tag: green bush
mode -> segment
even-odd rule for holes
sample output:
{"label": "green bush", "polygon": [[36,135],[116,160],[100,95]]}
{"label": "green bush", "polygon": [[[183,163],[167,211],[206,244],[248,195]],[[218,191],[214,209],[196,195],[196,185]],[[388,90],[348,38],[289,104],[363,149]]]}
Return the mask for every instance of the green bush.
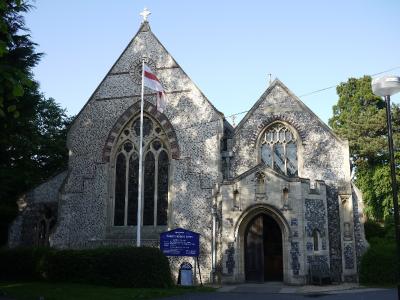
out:
{"label": "green bush", "polygon": [[360,281],[362,284],[375,285],[389,285],[396,284],[397,272],[399,266],[396,253],[396,245],[394,240],[391,240],[379,238],[375,238],[370,240],[370,246],[361,259],[360,274]]}
{"label": "green bush", "polygon": [[42,278],[42,271],[46,256],[49,253],[50,249],[42,248],[22,248],[10,249],[4,248],[0,250],[0,280],[38,280]]}
{"label": "green bush", "polygon": [[142,247],[143,248],[124,247],[126,248],[103,248],[87,250],[72,250],[52,251],[47,257],[46,274],[49,280],[54,281],[98,284],[122,287],[151,287],[158,288],[169,287],[173,285],[168,260],[158,249]]}

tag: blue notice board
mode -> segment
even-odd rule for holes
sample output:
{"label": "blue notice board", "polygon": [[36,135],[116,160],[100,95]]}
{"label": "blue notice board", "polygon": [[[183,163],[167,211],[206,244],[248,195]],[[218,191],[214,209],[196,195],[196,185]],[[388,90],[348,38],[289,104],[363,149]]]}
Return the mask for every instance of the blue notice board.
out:
{"label": "blue notice board", "polygon": [[191,256],[195,257],[199,256],[199,238],[200,234],[187,230],[181,228],[177,228],[170,231],[164,232],[160,234],[160,250],[167,256]]}

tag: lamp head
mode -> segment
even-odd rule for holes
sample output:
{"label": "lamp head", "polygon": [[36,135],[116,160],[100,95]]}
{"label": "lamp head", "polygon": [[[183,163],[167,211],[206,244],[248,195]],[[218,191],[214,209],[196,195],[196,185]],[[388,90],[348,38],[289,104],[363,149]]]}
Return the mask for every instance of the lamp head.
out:
{"label": "lamp head", "polygon": [[388,75],[386,76],[385,76],[373,79],[371,83],[373,93],[376,95],[383,97],[387,96],[391,96],[399,92],[400,92],[400,77],[392,75]]}

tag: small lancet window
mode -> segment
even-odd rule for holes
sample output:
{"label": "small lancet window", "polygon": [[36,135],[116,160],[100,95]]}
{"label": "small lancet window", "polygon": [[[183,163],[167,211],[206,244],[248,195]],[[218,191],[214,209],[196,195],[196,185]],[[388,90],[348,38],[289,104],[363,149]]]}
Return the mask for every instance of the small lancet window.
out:
{"label": "small lancet window", "polygon": [[256,174],[256,193],[259,194],[265,194],[266,192],[265,175],[265,174],[261,172]]}
{"label": "small lancet window", "polygon": [[233,210],[241,210],[240,199],[240,194],[238,189],[236,187],[233,192]]}
{"label": "small lancet window", "polygon": [[296,139],[294,135],[288,127],[280,123],[275,123],[264,131],[261,137],[261,158],[264,163],[279,173],[292,177],[298,176],[297,146]]}
{"label": "small lancet window", "polygon": [[289,206],[288,205],[289,189],[286,187],[284,187],[282,193],[283,206],[285,207]]}
{"label": "small lancet window", "polygon": [[314,251],[319,251],[320,249],[319,242],[320,244],[320,235],[318,230],[316,229],[314,229],[312,234],[313,242],[313,247]]}

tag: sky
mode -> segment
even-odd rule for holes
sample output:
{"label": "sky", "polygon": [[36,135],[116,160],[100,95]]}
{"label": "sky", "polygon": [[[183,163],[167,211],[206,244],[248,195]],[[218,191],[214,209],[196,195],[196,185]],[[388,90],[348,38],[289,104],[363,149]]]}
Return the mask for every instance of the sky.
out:
{"label": "sky", "polygon": [[[268,74],[272,73],[272,78],[278,78],[325,122],[332,116],[332,106],[339,100],[334,87],[307,96],[312,92],[334,86],[352,77],[375,74],[394,69],[381,75],[392,74],[400,76],[400,0],[351,0],[319,1],[219,0],[186,1],[178,0],[71,0],[67,1],[41,0],[33,3],[35,8],[26,15],[26,23],[31,32],[32,40],[38,44],[37,50],[45,54],[34,73],[46,97],[53,97],[71,115],[76,115],[86,102],[137,31],[142,20],[139,14],[146,6],[151,12],[149,20],[152,31],[180,65],[214,105],[227,116],[249,110],[268,86]],[[392,97],[393,102],[400,103],[400,93]],[[243,115],[237,117],[236,124]]]}

